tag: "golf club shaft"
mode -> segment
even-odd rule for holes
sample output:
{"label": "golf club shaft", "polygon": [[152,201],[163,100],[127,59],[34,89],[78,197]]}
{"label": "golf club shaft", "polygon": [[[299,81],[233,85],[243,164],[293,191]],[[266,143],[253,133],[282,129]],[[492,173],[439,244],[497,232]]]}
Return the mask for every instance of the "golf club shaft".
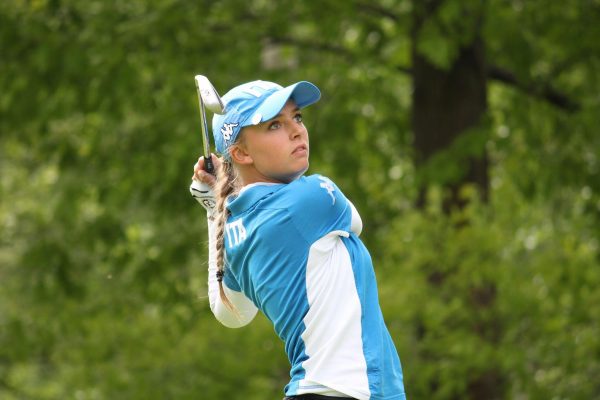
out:
{"label": "golf club shaft", "polygon": [[205,171],[212,174],[214,171],[214,167],[211,156],[209,139],[208,135],[209,135],[207,123],[204,103],[201,96],[199,88],[198,91],[198,97],[200,113],[201,121],[202,135],[203,145],[204,167]]}

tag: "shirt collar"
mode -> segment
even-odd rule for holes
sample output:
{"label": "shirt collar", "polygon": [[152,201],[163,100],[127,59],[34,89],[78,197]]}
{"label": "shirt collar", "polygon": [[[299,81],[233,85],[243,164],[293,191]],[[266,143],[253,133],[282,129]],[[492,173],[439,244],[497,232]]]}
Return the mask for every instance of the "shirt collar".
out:
{"label": "shirt collar", "polygon": [[260,200],[281,189],[286,184],[260,182],[244,186],[236,196],[231,196],[227,201],[226,206],[231,212],[233,216],[241,213],[255,204]]}

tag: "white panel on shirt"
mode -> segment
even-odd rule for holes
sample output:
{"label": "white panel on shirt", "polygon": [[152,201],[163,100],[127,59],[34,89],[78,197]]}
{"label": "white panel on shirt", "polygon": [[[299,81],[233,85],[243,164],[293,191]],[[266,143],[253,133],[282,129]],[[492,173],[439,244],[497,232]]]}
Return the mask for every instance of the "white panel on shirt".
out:
{"label": "white panel on shirt", "polygon": [[306,279],[307,296],[310,307],[304,321],[306,329],[302,335],[308,360],[303,363],[306,378],[299,382],[297,394],[308,393],[315,393],[339,396],[351,396],[360,400],[368,400],[370,395],[367,373],[367,366],[363,351],[361,320],[361,304],[356,286],[349,252],[339,236],[349,237],[346,231],[334,231],[315,242],[310,249],[307,266]]}
{"label": "white panel on shirt", "polygon": [[360,235],[362,231],[363,226],[362,224],[362,220],[358,212],[353,204],[349,199],[348,203],[351,209],[351,231],[355,233],[356,235]]}

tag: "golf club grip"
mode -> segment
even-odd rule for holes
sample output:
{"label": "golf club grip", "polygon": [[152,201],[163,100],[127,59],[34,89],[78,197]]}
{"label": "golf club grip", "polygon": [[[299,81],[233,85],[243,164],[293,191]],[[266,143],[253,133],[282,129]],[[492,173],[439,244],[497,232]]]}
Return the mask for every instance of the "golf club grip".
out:
{"label": "golf club grip", "polygon": [[209,156],[205,157],[204,164],[204,170],[209,173],[214,175],[214,166],[211,155],[207,155]]}

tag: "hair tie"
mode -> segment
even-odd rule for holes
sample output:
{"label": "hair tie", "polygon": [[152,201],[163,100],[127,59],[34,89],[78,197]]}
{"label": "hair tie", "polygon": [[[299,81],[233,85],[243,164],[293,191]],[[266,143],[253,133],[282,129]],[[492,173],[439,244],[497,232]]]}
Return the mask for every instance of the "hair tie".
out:
{"label": "hair tie", "polygon": [[217,280],[218,282],[222,282],[224,274],[222,270],[218,270],[216,273]]}

